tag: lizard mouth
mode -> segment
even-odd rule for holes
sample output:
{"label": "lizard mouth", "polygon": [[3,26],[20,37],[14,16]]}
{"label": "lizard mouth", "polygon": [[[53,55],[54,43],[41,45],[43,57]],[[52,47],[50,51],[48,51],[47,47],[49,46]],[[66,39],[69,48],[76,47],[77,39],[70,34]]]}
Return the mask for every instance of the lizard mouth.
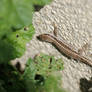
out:
{"label": "lizard mouth", "polygon": [[51,42],[52,44],[53,40],[52,37],[48,34],[42,34],[38,36],[37,35],[37,39],[41,40],[39,41]]}
{"label": "lizard mouth", "polygon": [[41,41],[45,41],[47,38],[45,34],[40,34],[42,35],[37,36],[37,39]]}
{"label": "lizard mouth", "polygon": [[37,36],[37,39],[40,40],[41,40],[41,35]]}

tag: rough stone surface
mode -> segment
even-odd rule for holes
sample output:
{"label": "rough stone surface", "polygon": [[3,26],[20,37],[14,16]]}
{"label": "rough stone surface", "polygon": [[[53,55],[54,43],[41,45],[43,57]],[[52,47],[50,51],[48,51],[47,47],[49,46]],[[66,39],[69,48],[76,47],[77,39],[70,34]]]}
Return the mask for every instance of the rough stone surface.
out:
{"label": "rough stone surface", "polygon": [[[54,27],[53,26],[53,22],[57,25],[58,39],[60,39],[64,40],[67,44],[71,45],[74,50],[77,51],[81,48],[86,44],[88,44],[87,48],[83,54],[83,56],[88,57],[86,58],[92,59],[92,0],[55,0],[49,5],[47,5],[42,9],[38,12],[35,12],[33,19],[33,24],[35,28],[35,32],[36,32],[32,40],[27,45],[27,51],[26,51],[24,56],[20,58],[15,60],[16,61],[20,61],[22,64],[25,64],[27,60],[29,57],[33,57],[37,54],[41,52],[51,55],[53,55],[57,58],[62,58],[64,62],[64,66],[65,68],[63,72],[62,73],[63,79],[62,77],[63,82],[63,86],[67,91],[68,92],[81,92],[80,87],[80,79],[82,78],[86,78],[88,81],[92,76],[92,68],[87,65],[82,63],[79,60],[78,62],[72,59],[68,59],[68,58],[62,55],[62,53],[58,52],[58,50],[53,47],[50,43],[40,42],[40,41],[36,39],[36,36],[43,33],[48,33],[53,35],[53,31]],[[22,69],[24,69],[24,65],[22,67]],[[17,62],[13,63],[14,64]]]}

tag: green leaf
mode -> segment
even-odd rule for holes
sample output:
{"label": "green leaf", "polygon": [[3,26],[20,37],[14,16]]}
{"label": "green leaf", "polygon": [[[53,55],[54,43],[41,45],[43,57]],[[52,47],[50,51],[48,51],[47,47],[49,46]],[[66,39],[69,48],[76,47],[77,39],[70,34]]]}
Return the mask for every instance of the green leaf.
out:
{"label": "green leaf", "polygon": [[7,31],[7,29],[16,28],[17,29],[18,28],[22,28],[20,27],[26,26],[32,24],[32,19],[33,13],[35,9],[34,10],[35,7],[33,6],[38,5],[42,5],[42,6],[46,4],[49,4],[47,3],[53,0],[39,0],[41,1],[37,0],[0,0],[0,31],[5,30]]}
{"label": "green leaf", "polygon": [[27,63],[25,71],[23,75],[23,79],[25,79],[25,82],[27,86],[26,89],[27,92],[65,92],[62,87],[62,86],[61,84],[61,87],[59,87],[60,85],[59,82],[62,84],[61,77],[60,73],[57,71],[63,70],[63,64],[61,59],[57,59],[57,60],[53,57],[55,56],[50,56],[42,53],[40,54],[39,54],[33,59],[30,58]]}
{"label": "green leaf", "polygon": [[21,0],[23,1],[19,0],[0,0],[0,38],[5,32],[6,34],[8,30],[9,32],[11,28],[13,28],[17,29],[25,26],[28,25],[32,24],[32,17],[34,10],[35,6],[34,8],[35,4],[38,5],[40,4],[41,5],[47,4],[47,3],[51,1],[52,0],[39,0],[41,1],[37,0]]}
{"label": "green leaf", "polygon": [[35,5],[43,5],[48,4],[53,0],[39,0],[41,1],[37,0],[32,0],[32,3]]}
{"label": "green leaf", "polygon": [[37,74],[46,75],[50,73],[50,72],[63,70],[63,64],[62,59],[55,59],[54,56],[50,56],[42,53],[40,54],[39,55],[35,57],[34,61],[36,66],[37,72]]}
{"label": "green leaf", "polygon": [[44,85],[38,87],[39,92],[65,92],[65,91],[62,87],[62,83],[61,76],[59,72],[54,72],[50,74],[47,78],[44,83]]}
{"label": "green leaf", "polygon": [[[44,55],[46,54],[42,54],[37,56],[36,55],[35,59],[33,59],[30,58],[27,63],[26,66],[25,70],[23,74],[21,74],[17,71],[16,71],[17,69],[13,67],[8,64],[0,64],[0,92],[25,92],[23,91],[28,92],[65,92],[63,88],[62,87],[62,81],[61,79],[62,77],[60,73],[57,69],[58,68],[54,68],[57,70],[49,71],[49,74],[44,74],[43,76],[43,71],[46,71],[46,69],[48,70],[48,68],[46,68],[45,70],[41,71],[39,72],[42,72],[38,74],[38,69],[37,71],[38,67],[37,69],[38,65],[37,67],[36,64],[44,65],[43,64],[39,64],[44,62],[42,61],[39,63],[36,62],[35,61],[36,58],[39,58],[41,61],[41,57],[43,61],[44,60],[46,59],[47,61],[48,59],[47,63],[49,60],[49,58],[53,56]],[[39,69],[40,71],[40,67]],[[42,67],[41,69],[43,69]]]}
{"label": "green leaf", "polygon": [[1,38],[0,43],[1,41],[0,48],[0,63],[7,62],[11,60],[19,57],[23,55],[26,49],[26,43],[30,41],[31,40],[34,33],[34,28],[31,24],[28,28],[28,30],[24,30],[24,28],[23,28],[19,30],[11,31],[11,32],[4,35],[5,36]]}
{"label": "green leaf", "polygon": [[10,27],[14,27],[17,28],[15,27],[19,28],[22,27],[26,25],[28,25],[32,23],[32,19],[33,9],[31,0],[21,0],[23,1],[19,0],[21,1],[17,0],[0,0],[0,10],[1,14],[0,12],[0,17],[2,21],[3,24],[1,25],[5,25],[5,24],[9,26]]}
{"label": "green leaf", "polygon": [[32,59],[30,58],[27,63],[26,66],[27,66],[24,73],[22,77],[24,80],[26,86],[25,90],[26,88],[26,92],[32,92],[30,91],[35,92],[35,86],[36,88],[35,84],[35,80],[34,80],[36,72],[35,65]]}
{"label": "green leaf", "polygon": [[[25,46],[28,41],[31,40],[32,36],[34,33],[34,29],[32,25],[32,19],[33,13],[35,9],[34,9],[35,7],[34,6],[35,4],[39,5],[39,4],[43,5],[43,3],[46,4],[51,0],[41,0],[41,2],[38,0],[0,0],[0,63],[10,61],[12,59],[18,58],[18,57],[22,56],[25,51]],[[24,31],[23,28],[25,26],[30,26],[29,31]]]}
{"label": "green leaf", "polygon": [[25,80],[28,79],[33,81],[36,73],[35,65],[32,59],[30,58],[27,62],[25,71],[23,75],[23,77]]}

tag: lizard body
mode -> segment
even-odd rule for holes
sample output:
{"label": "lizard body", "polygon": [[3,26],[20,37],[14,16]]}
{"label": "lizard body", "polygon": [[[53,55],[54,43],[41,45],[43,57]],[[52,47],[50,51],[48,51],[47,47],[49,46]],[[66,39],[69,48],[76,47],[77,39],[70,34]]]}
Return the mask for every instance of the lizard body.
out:
{"label": "lizard body", "polygon": [[92,68],[92,61],[82,56],[78,53],[70,48],[68,45],[63,42],[59,40],[55,37],[49,34],[42,34],[37,37],[39,40],[45,41],[51,43],[57,47],[59,51],[67,56],[72,58],[76,60],[78,60],[82,62],[91,66]]}

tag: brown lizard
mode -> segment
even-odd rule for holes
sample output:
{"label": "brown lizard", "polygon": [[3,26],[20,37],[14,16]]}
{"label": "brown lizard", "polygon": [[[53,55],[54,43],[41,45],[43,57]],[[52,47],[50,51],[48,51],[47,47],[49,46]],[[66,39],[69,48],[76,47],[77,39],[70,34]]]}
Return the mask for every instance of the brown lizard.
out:
{"label": "brown lizard", "polygon": [[78,60],[86,64],[91,66],[92,68],[92,61],[82,56],[78,53],[70,48],[68,45],[63,42],[59,40],[55,37],[49,34],[42,34],[36,37],[38,38],[38,39],[42,41],[45,41],[51,43],[56,47],[57,47],[59,51],[67,56],[76,60]]}

